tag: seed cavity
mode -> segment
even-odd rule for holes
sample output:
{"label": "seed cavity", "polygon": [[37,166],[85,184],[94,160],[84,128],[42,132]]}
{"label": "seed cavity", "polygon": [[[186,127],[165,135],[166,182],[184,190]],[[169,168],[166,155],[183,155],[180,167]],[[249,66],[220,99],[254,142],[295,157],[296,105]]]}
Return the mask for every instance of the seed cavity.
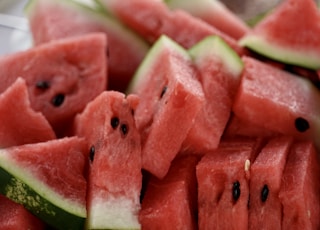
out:
{"label": "seed cavity", "polygon": [[239,199],[241,192],[240,188],[240,184],[239,181],[237,181],[233,183],[232,194],[232,195],[234,202],[237,202],[238,198]]}
{"label": "seed cavity", "polygon": [[295,122],[295,126],[296,128],[299,132],[303,132],[307,131],[310,127],[309,122],[305,119],[301,117],[297,117],[299,118],[296,118]]}
{"label": "seed cavity", "polygon": [[268,197],[269,191],[268,185],[265,184],[262,189],[261,192],[261,201],[264,202],[266,201]]}
{"label": "seed cavity", "polygon": [[129,130],[128,131],[128,126],[125,124],[121,124],[120,128],[120,132],[121,132],[123,136],[126,136]]}
{"label": "seed cavity", "polygon": [[111,125],[113,129],[116,129],[119,125],[120,121],[119,123],[119,118],[117,117],[113,117],[111,120]]}
{"label": "seed cavity", "polygon": [[51,101],[54,106],[57,107],[61,106],[63,103],[65,99],[65,95],[60,93],[58,94],[57,95],[53,97],[52,101]]}
{"label": "seed cavity", "polygon": [[167,86],[164,86],[161,92],[160,97],[161,99],[163,97],[166,92],[168,88]]}
{"label": "seed cavity", "polygon": [[36,84],[36,88],[44,90],[48,89],[50,87],[50,83],[47,81],[38,81]]}
{"label": "seed cavity", "polygon": [[95,153],[95,147],[93,144],[90,148],[89,154],[89,158],[91,162],[93,162]]}

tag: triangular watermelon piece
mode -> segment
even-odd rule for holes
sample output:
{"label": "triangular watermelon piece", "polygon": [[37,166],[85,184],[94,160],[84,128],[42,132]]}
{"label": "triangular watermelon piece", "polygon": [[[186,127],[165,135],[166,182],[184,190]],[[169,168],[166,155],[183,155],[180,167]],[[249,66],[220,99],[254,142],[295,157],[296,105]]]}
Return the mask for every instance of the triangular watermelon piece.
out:
{"label": "triangular watermelon piece", "polygon": [[240,40],[240,44],[249,48],[263,55],[276,60],[289,64],[301,66],[317,70],[320,68],[320,15],[319,10],[314,0],[285,0],[255,26],[252,31],[246,35]]}
{"label": "triangular watermelon piece", "polygon": [[84,223],[86,216],[86,180],[84,174],[87,160],[84,155],[89,151],[87,143],[84,139],[76,137],[71,137],[45,142],[11,147],[0,151],[0,192],[12,200],[23,205],[31,212],[49,225],[57,229],[83,229]]}
{"label": "triangular watermelon piece", "polygon": [[141,149],[140,134],[136,127],[133,114],[138,102],[138,98],[133,95],[126,96],[121,93],[113,91],[105,91],[87,105],[83,113],[76,117],[75,124],[75,132],[77,136],[85,137],[89,144],[90,148],[90,154],[88,151],[90,162],[88,184],[87,204],[88,216],[86,225],[88,229],[139,229],[140,225],[138,218],[140,207],[140,192],[142,184],[141,163]]}
{"label": "triangular watermelon piece", "polygon": [[105,52],[107,43],[105,34],[97,33],[55,41],[23,51],[4,56],[0,58],[0,93],[4,91],[19,77],[25,79],[27,85],[32,108],[43,113],[54,129],[60,136],[73,119],[76,113],[81,112],[87,103],[94,98],[101,92],[106,89],[106,68],[107,58]]}
{"label": "triangular watermelon piece", "polygon": [[11,147],[12,146],[33,143],[46,141],[51,140],[57,138],[52,128],[45,117],[39,112],[35,112],[31,107],[28,94],[26,82],[22,78],[18,78],[9,88],[0,95],[0,112],[1,116],[0,123],[0,144],[1,148]]}

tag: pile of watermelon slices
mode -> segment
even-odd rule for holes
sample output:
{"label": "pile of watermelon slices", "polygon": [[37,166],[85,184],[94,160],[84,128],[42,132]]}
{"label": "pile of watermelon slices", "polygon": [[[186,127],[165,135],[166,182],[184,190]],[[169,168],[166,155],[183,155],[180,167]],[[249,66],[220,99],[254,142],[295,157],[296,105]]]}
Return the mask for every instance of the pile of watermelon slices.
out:
{"label": "pile of watermelon slices", "polygon": [[320,12],[313,0],[285,0],[251,28],[217,0],[132,0],[128,1],[110,0],[83,1],[47,0],[30,0],[25,9],[35,45],[29,49],[0,57],[0,229],[187,229],[320,229],[320,85]]}

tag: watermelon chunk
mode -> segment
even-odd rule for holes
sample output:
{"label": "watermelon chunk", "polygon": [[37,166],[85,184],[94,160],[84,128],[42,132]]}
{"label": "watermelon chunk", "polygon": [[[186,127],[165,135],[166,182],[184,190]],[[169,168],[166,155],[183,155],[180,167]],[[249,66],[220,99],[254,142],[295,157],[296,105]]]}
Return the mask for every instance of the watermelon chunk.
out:
{"label": "watermelon chunk", "polygon": [[317,70],[320,66],[320,16],[318,8],[314,0],[286,0],[264,18],[254,27],[252,31],[243,37],[240,41],[240,45],[245,46],[267,57],[289,64],[301,66]]}
{"label": "watermelon chunk", "polygon": [[196,172],[198,184],[198,223],[199,229],[248,229],[248,212],[249,190],[249,172],[250,162],[253,149],[247,146],[238,148],[219,148],[205,155],[198,164],[196,168]]}
{"label": "watermelon chunk", "polygon": [[24,144],[41,142],[55,139],[56,136],[52,128],[44,116],[39,112],[35,112],[31,107],[28,94],[26,83],[22,78],[19,78],[0,95],[0,112],[1,116],[0,123],[0,144],[1,148]]}
{"label": "watermelon chunk", "polygon": [[173,225],[175,229],[189,229],[191,230],[196,228],[196,215],[197,205],[195,201],[197,198],[196,175],[195,171],[196,165],[199,159],[195,156],[189,155],[179,157],[174,160],[167,175],[161,180],[153,176],[150,178],[145,195],[142,201],[141,211],[139,217],[141,223],[142,229],[171,229]]}
{"label": "watermelon chunk", "polygon": [[236,40],[212,26],[182,10],[177,10],[171,11],[167,5],[162,1],[136,0],[125,1],[109,0],[98,0],[106,9],[110,11],[131,28],[137,32],[151,43],[153,43],[162,35],[166,35],[178,43],[185,48],[189,48],[207,36],[212,35],[217,35],[221,37],[234,49],[240,54],[244,53],[244,50],[238,45]]}
{"label": "watermelon chunk", "polygon": [[237,117],[246,122],[250,122],[266,129],[301,139],[306,139],[313,140],[319,148],[319,138],[317,138],[320,128],[320,103],[320,94],[318,89],[308,80],[273,67],[254,59],[247,57],[242,57],[245,65],[241,83],[233,106],[233,111]]}
{"label": "watermelon chunk", "polygon": [[229,119],[235,94],[240,83],[240,76],[242,72],[243,66],[242,62],[238,55],[218,36],[208,36],[192,47],[189,51],[189,53],[199,73],[199,80],[201,83],[205,96],[205,102],[200,113],[199,112],[196,119],[183,144],[182,148],[186,149],[190,152],[203,154],[205,152],[217,148],[226,125]]}
{"label": "watermelon chunk", "polygon": [[192,65],[192,61],[186,50],[169,38],[164,35],[154,44],[133,79],[129,92],[136,93],[140,96],[141,100],[136,110],[137,126],[142,136],[142,158],[143,168],[155,175],[159,178],[163,178],[169,170],[171,162],[179,152],[182,144],[204,102],[204,94],[200,83],[196,77],[196,72]]}
{"label": "watermelon chunk", "polygon": [[73,119],[76,113],[81,112],[87,103],[105,89],[106,83],[106,55],[104,50],[106,49],[106,38],[105,34],[98,33],[84,36],[65,39],[48,43],[23,51],[4,56],[0,58],[0,93],[4,92],[18,77],[22,77],[26,81],[32,109],[42,112],[59,136],[63,133]]}
{"label": "watermelon chunk", "polygon": [[118,20],[110,15],[104,13],[100,10],[93,7],[88,7],[73,1],[55,0],[31,0],[26,9],[26,14],[28,18],[33,39],[36,45],[58,39],[75,36],[79,36],[94,32],[101,32],[107,35],[108,39],[108,45],[104,51],[109,54],[108,63],[108,89],[124,91],[136,69],[149,49],[149,45],[141,38],[125,26]]}
{"label": "watermelon chunk", "polygon": [[138,215],[140,208],[140,192],[142,184],[141,163],[141,148],[140,135],[136,127],[133,115],[138,103],[138,98],[134,95],[130,95],[126,97],[122,93],[111,91],[105,91],[87,105],[84,111],[76,117],[75,124],[75,132],[77,136],[85,137],[91,147],[89,156],[90,162],[88,184],[87,204],[88,216],[86,225],[88,229],[140,229],[140,224],[138,220]]}
{"label": "watermelon chunk", "polygon": [[86,180],[84,176],[84,170],[86,162],[84,156],[88,149],[87,142],[83,139],[77,137],[73,137],[32,144],[11,147],[0,150],[0,192],[10,199],[24,206],[32,213],[49,225],[57,229],[83,229],[86,213],[85,201],[86,195]]}
{"label": "watermelon chunk", "polygon": [[251,166],[250,177],[250,195],[249,218],[249,229],[258,229],[267,224],[268,224],[268,229],[281,229],[282,213],[282,206],[279,198],[279,194],[282,177],[289,150],[293,141],[293,139],[289,137],[277,137],[270,140],[260,152]]}
{"label": "watermelon chunk", "polygon": [[317,153],[312,143],[308,141],[298,142],[294,143],[288,157],[281,182],[279,197],[283,207],[283,212],[282,229],[290,229],[294,230],[303,229],[320,229],[320,167],[319,158],[317,157]]}

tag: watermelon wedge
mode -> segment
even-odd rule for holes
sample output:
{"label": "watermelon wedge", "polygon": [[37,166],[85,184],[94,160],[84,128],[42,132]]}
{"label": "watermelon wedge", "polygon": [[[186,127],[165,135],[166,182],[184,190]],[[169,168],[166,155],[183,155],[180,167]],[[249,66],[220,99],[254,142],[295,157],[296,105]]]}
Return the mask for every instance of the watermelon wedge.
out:
{"label": "watermelon wedge", "polygon": [[159,178],[163,178],[169,170],[171,162],[179,152],[182,144],[194,122],[197,115],[201,109],[204,102],[204,94],[200,83],[196,77],[197,73],[193,67],[192,61],[187,51],[167,36],[163,35],[153,46],[142,63],[134,77],[129,88],[131,93],[136,93],[141,99],[135,113],[136,115],[137,126],[141,134],[142,142],[142,160],[143,168]]}
{"label": "watermelon wedge", "polygon": [[294,230],[303,229],[320,229],[320,223],[320,168],[319,159],[313,144],[308,141],[303,142],[298,142],[294,143],[288,157],[281,181],[281,185],[279,194],[279,198],[283,206],[282,229],[290,229]]}
{"label": "watermelon wedge", "polygon": [[0,192],[10,199],[24,206],[32,213],[49,225],[57,229],[83,229],[86,213],[85,201],[86,195],[86,181],[84,176],[85,160],[84,156],[88,149],[87,142],[77,137],[73,137],[39,143],[16,146],[0,150]]}
{"label": "watermelon wedge", "polygon": [[139,101],[135,95],[130,95],[126,96],[121,93],[113,91],[105,91],[88,104],[83,112],[75,118],[75,134],[82,137],[85,137],[89,144],[90,150],[87,156],[90,160],[88,184],[87,204],[88,216],[86,223],[87,229],[140,229],[140,224],[138,220],[138,216],[140,208],[140,192],[142,184],[141,163],[141,148],[140,135],[136,127],[133,115]]}
{"label": "watermelon wedge", "polygon": [[42,113],[36,112],[32,109],[30,104],[27,86],[25,80],[21,78],[19,78],[0,95],[0,112],[1,116],[0,123],[0,144],[1,148],[11,147],[12,146],[33,143],[42,142],[55,139],[56,136],[52,128]]}
{"label": "watermelon wedge", "polygon": [[[247,34],[240,40],[239,44],[270,58],[289,64],[301,66],[316,70],[320,68],[320,14],[317,6],[314,0],[285,0],[255,26],[251,32]],[[301,11],[303,8],[303,14]]]}
{"label": "watermelon wedge", "polygon": [[4,56],[0,58],[0,93],[6,90],[19,76],[25,79],[28,89],[31,105],[34,110],[42,112],[54,129],[60,136],[70,124],[76,114],[82,111],[86,104],[106,88],[106,56],[105,51],[107,43],[105,34],[97,33],[84,36],[65,39],[48,43],[23,51]]}
{"label": "watermelon wedge", "polygon": [[28,6],[25,11],[28,18],[34,42],[37,45],[54,40],[68,37],[79,36],[94,32],[101,32],[107,35],[108,41],[108,47],[106,47],[105,52],[108,53],[108,89],[124,91],[136,69],[149,49],[149,45],[141,38],[124,25],[114,17],[103,12],[96,7],[82,4],[74,1],[56,0],[30,0]]}

